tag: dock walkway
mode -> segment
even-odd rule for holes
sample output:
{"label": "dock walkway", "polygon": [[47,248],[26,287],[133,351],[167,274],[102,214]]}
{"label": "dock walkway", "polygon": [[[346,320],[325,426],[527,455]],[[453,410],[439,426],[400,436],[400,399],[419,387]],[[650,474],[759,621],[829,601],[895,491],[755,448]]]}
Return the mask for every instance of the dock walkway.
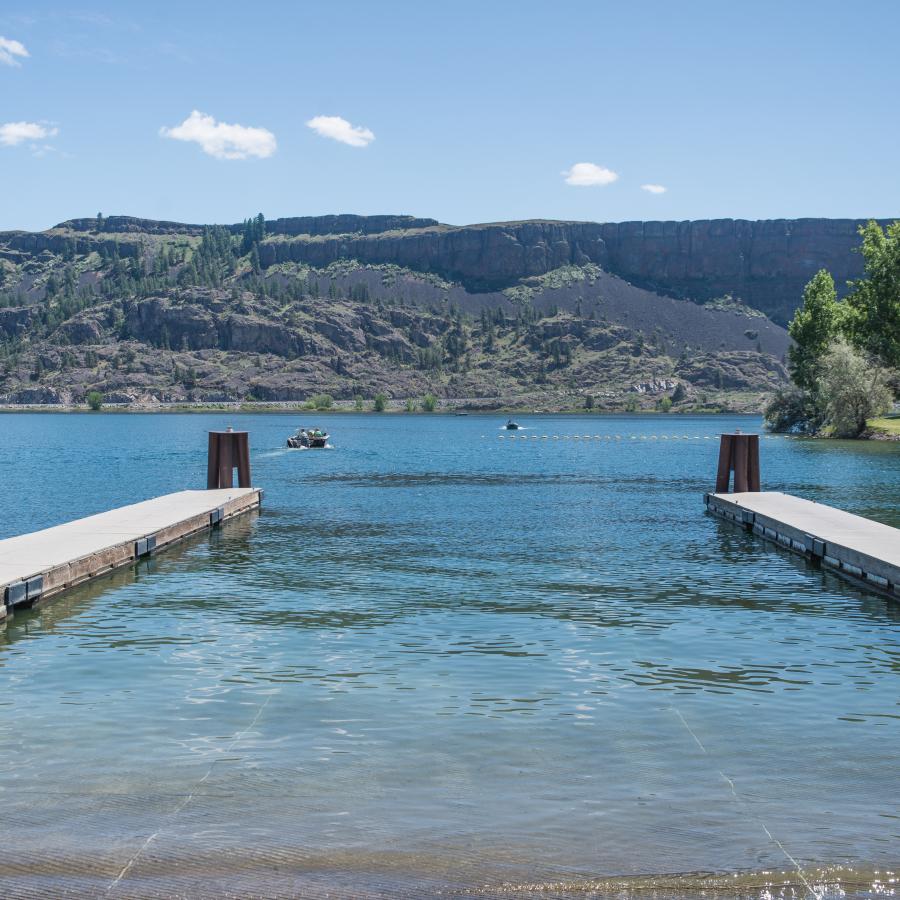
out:
{"label": "dock walkway", "polygon": [[741,525],[759,535],[807,557],[815,559],[842,575],[895,598],[900,598],[900,529],[812,501],[779,492],[709,493],[705,498],[708,511]]}
{"label": "dock walkway", "polygon": [[213,527],[226,520],[259,507],[262,492],[255,488],[227,488],[215,490],[188,490],[166,495],[31,533],[0,540],[0,608],[0,621],[16,606],[29,605],[161,549],[191,534]]}

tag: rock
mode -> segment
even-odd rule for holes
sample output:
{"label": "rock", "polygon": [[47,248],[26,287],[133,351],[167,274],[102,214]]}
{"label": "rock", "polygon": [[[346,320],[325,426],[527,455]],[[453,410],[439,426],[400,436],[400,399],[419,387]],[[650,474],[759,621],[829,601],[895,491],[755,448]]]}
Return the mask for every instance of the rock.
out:
{"label": "rock", "polygon": [[632,389],[639,394],[643,395],[647,394],[652,395],[663,393],[672,390],[676,387],[676,382],[670,379],[651,379],[651,380],[634,384]]}
{"label": "rock", "polygon": [[72,344],[91,344],[99,341],[102,331],[100,324],[95,319],[73,319],[60,326],[57,332]]}
{"label": "rock", "polygon": [[300,349],[296,337],[289,328],[279,323],[269,322],[252,316],[232,315],[220,323],[220,347],[226,350],[265,353],[291,357],[299,355]]}
{"label": "rock", "polygon": [[28,330],[33,320],[33,309],[26,307],[10,307],[12,308],[0,309],[0,337],[12,338]]}
{"label": "rock", "polygon": [[129,334],[139,340],[159,346],[168,346],[176,349],[186,345],[189,349],[196,350],[220,346],[219,332],[216,321],[212,314],[202,307],[191,304],[175,305],[167,298],[157,297],[139,301],[131,305],[126,314],[126,327]]}
{"label": "rock", "polygon": [[18,390],[9,395],[9,402],[14,404],[31,405],[59,405],[71,402],[70,394],[47,387],[35,387]]}

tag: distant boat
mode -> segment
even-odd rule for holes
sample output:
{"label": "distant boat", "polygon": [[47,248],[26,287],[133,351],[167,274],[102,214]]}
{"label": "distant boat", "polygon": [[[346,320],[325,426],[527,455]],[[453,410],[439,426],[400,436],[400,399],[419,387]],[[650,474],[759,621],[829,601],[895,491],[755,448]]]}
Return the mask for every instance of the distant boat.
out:
{"label": "distant boat", "polygon": [[287,439],[287,444],[288,448],[301,449],[326,448],[328,437],[328,433],[321,429],[317,428],[306,428],[300,427],[296,433]]}
{"label": "distant boat", "polygon": [[521,426],[517,423],[511,419],[509,419],[504,427],[507,430],[519,430]]}

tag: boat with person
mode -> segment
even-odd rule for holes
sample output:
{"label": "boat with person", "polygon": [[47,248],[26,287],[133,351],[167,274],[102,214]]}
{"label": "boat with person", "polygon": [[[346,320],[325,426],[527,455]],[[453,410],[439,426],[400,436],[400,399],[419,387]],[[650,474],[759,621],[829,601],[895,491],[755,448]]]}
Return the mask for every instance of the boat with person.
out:
{"label": "boat with person", "polygon": [[507,430],[519,430],[521,426],[510,418],[504,427]]}
{"label": "boat with person", "polygon": [[287,447],[297,449],[305,449],[326,448],[329,435],[327,432],[317,427],[312,428],[300,427],[294,435],[290,436],[287,440]]}

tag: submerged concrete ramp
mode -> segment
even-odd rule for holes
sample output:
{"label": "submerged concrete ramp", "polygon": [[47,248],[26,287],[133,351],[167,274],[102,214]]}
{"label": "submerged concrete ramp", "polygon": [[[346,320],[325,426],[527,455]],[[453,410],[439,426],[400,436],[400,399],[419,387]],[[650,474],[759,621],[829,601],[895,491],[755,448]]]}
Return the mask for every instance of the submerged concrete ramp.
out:
{"label": "submerged concrete ramp", "polygon": [[0,540],[0,620],[15,606],[28,605],[157,551],[191,534],[216,526],[225,520],[259,507],[261,492],[255,488],[226,488],[215,490],[188,490],[166,495],[31,533]]}
{"label": "submerged concrete ramp", "polygon": [[708,510],[712,513],[741,525],[759,535],[810,558],[816,559],[843,575],[900,599],[900,529],[812,501],[779,492],[709,493],[705,498]]}

